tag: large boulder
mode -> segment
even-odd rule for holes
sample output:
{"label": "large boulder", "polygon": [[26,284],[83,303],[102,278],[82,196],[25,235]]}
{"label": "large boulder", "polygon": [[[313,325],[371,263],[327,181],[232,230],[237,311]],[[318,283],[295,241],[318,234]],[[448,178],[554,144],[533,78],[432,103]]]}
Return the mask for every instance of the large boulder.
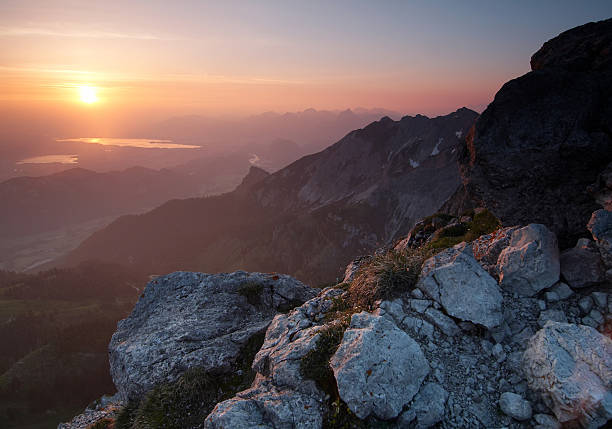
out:
{"label": "large boulder", "polygon": [[230,371],[241,351],[255,335],[264,333],[276,313],[301,303],[315,295],[317,291],[286,275],[238,272],[212,275],[202,273],[178,272],[156,279],[150,282],[129,317],[119,322],[109,346],[111,374],[122,400],[138,399],[157,384],[174,381],[189,368],[199,367],[212,372],[223,372]]}
{"label": "large boulder", "polygon": [[558,281],[560,272],[559,251],[555,234],[543,225],[539,224],[530,224],[513,232],[509,245],[500,253],[498,261],[498,270],[500,274],[500,282],[501,286],[513,292],[526,296],[533,296],[541,290],[550,287]]}
{"label": "large boulder", "polygon": [[562,252],[560,258],[560,265],[561,273],[569,285],[573,288],[582,288],[595,285],[605,280],[605,269],[597,246],[591,240],[585,239],[580,239],[574,248]]}
{"label": "large boulder", "polygon": [[505,84],[495,96],[494,100],[481,115],[467,137],[460,161],[463,186],[447,206],[459,213],[468,206],[486,206],[506,225],[523,225],[532,222],[543,223],[558,235],[562,248],[570,247],[587,232],[584,227],[590,215],[599,206],[587,189],[612,160],[612,83],[612,18],[570,29],[549,41],[531,58],[532,71]]}
{"label": "large boulder", "polygon": [[454,247],[441,252],[425,261],[417,287],[435,301],[442,305],[448,314],[459,319],[482,325],[490,329],[499,325],[503,319],[502,310],[502,296],[498,284],[480,265],[474,257],[470,246],[462,243]]}
{"label": "large boulder", "polygon": [[594,428],[603,426],[612,416],[612,340],[591,327],[550,321],[530,339],[523,358],[523,368],[530,387],[541,394],[560,422],[566,424],[580,423],[585,427]]}
{"label": "large boulder", "polygon": [[387,318],[363,312],[352,316],[349,328],[345,331],[343,339],[338,349],[331,359],[330,364],[335,376],[340,396],[355,415],[362,419],[372,414],[381,419],[393,419],[401,413],[403,407],[414,397],[430,370],[428,362],[418,343]]}

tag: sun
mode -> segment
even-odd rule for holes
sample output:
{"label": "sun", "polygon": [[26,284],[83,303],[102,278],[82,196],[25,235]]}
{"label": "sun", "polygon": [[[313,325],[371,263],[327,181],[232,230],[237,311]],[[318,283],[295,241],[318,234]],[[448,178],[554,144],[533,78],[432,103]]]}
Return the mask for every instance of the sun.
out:
{"label": "sun", "polygon": [[97,92],[97,88],[87,85],[80,85],[78,87],[81,101],[85,103],[90,104],[94,103],[98,101],[98,98],[96,92]]}

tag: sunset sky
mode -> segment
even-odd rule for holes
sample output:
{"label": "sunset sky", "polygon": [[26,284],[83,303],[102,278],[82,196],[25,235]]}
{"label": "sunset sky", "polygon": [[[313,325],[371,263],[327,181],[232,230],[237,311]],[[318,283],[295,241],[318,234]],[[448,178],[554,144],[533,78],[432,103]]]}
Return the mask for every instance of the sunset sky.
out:
{"label": "sunset sky", "polygon": [[382,107],[405,113],[443,114],[464,105],[481,111],[504,82],[529,70],[529,56],[546,40],[571,27],[612,16],[612,1],[599,1],[332,1],[113,1],[3,0],[0,4],[0,100],[3,111],[72,113],[97,112],[112,120],[124,115],[245,114],[267,111],[293,111],[313,107],[317,109],[343,109],[351,107]]}

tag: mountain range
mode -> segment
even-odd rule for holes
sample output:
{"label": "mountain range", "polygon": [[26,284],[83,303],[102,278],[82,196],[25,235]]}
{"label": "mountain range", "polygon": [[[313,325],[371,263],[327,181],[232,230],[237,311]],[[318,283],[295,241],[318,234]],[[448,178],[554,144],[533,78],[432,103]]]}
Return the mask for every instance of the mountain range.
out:
{"label": "mountain range", "polygon": [[448,115],[434,118],[419,115],[395,121],[387,117],[349,134],[332,146],[316,154],[306,156],[277,172],[257,181],[247,177],[248,187],[242,186],[239,191],[213,197],[171,201],[145,214],[134,216],[125,216],[93,235],[59,262],[64,266],[92,259],[130,265],[138,271],[157,273],[184,269],[213,272],[242,269],[286,272],[312,283],[327,283],[340,275],[340,268],[355,256],[392,242],[409,231],[417,220],[440,207],[459,186],[460,178],[457,160],[458,146],[478,115],[469,109],[463,108]]}

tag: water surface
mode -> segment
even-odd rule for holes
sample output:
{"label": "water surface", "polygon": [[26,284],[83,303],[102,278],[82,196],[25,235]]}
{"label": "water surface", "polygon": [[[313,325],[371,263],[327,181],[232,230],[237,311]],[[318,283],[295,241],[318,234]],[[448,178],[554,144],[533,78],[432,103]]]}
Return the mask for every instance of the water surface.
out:
{"label": "water surface", "polygon": [[79,142],[93,144],[98,144],[108,146],[132,147],[141,148],[172,149],[198,149],[202,146],[172,143],[172,140],[154,139],[130,138],[108,138],[104,137],[86,138],[75,138],[57,139],[58,142]]}
{"label": "water surface", "polygon": [[16,162],[19,164],[48,164],[52,163],[69,164],[78,164],[78,155],[74,154],[57,154],[55,155],[49,155],[37,156],[24,159]]}

